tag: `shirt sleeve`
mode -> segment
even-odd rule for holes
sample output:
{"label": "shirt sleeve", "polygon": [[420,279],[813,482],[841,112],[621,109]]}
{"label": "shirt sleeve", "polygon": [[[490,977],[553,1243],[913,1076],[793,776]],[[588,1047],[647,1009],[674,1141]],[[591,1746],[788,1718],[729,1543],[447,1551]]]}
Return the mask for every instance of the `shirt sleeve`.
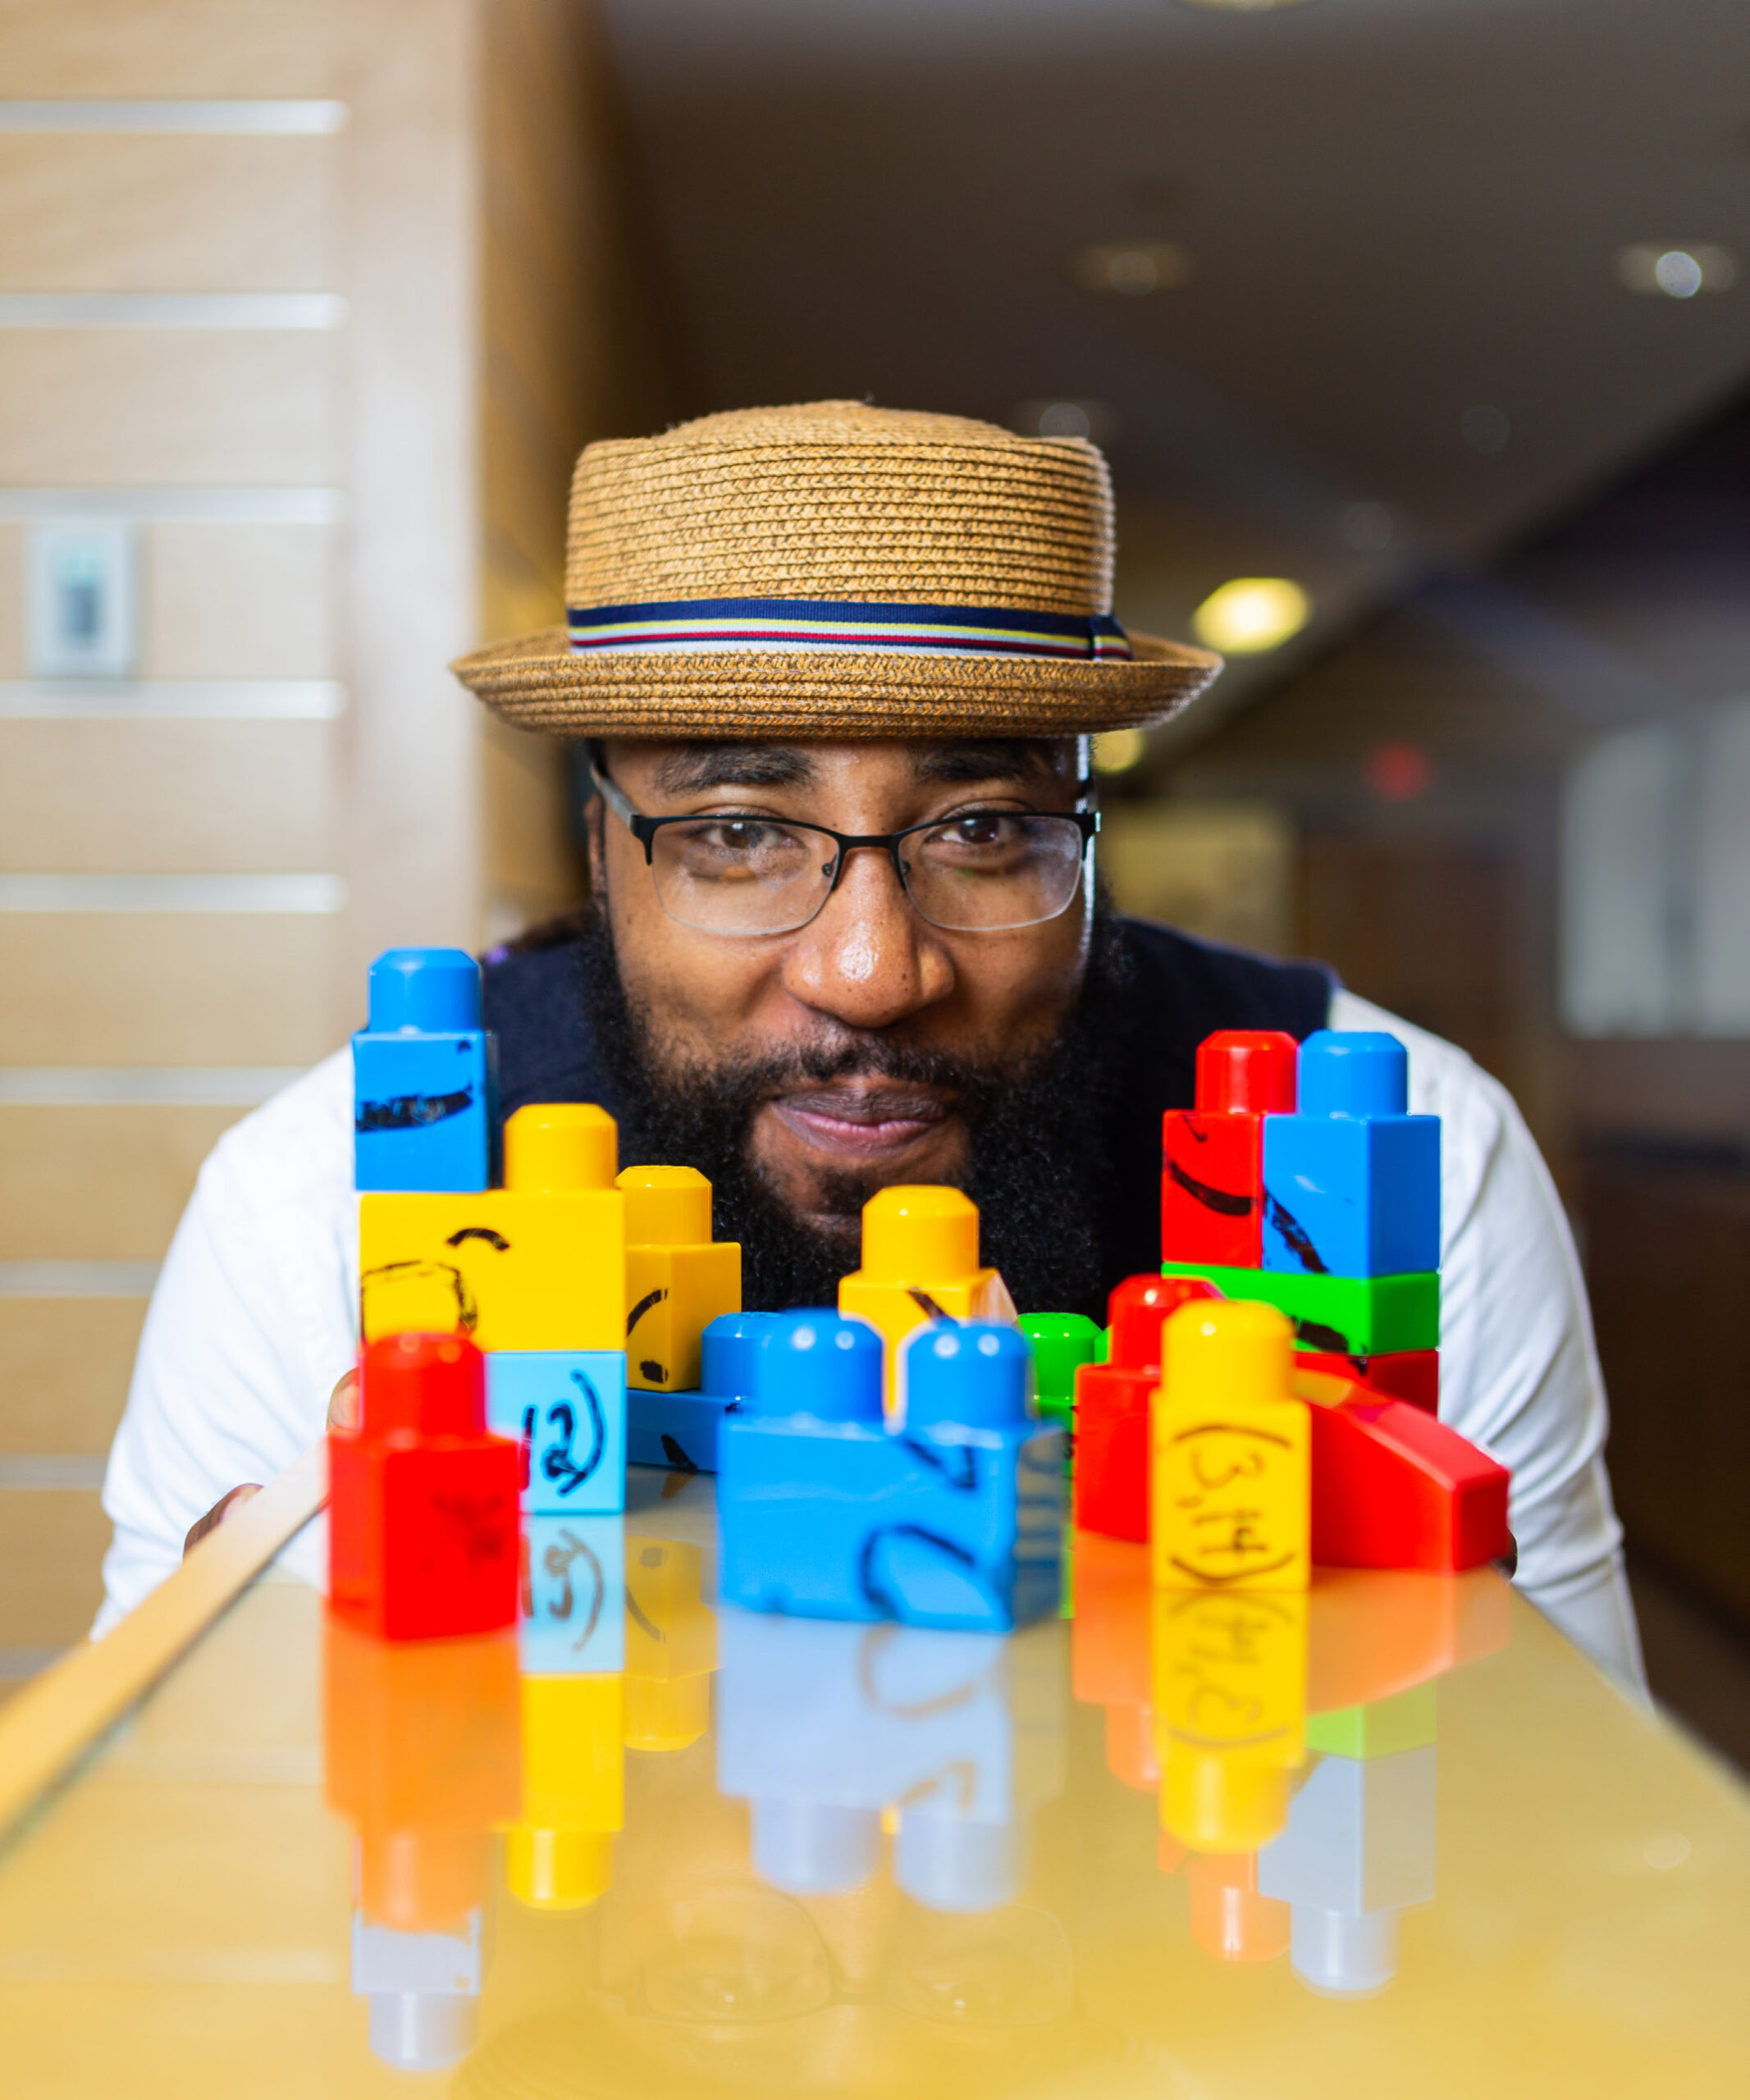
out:
{"label": "shirt sleeve", "polygon": [[[227,1132],[204,1164],[160,1272],[144,1324],[126,1408],[110,1453],[103,1500],[115,1531],[104,1564],[105,1596],[93,1634],[103,1633],[177,1567],[188,1528],[234,1486],[269,1481],[322,1433],[331,1391],[356,1351],[357,1233],[352,1185],[350,1058],[340,1052]],[[319,1541],[307,1531],[283,1556],[299,1572],[313,1577],[320,1564]]]}
{"label": "shirt sleeve", "polygon": [[1547,1167],[1510,1095],[1460,1050],[1344,991],[1332,996],[1329,1025],[1341,1029],[1382,1029],[1400,1038],[1410,1052],[1411,1111],[1442,1117],[1442,1418],[1511,1470],[1510,1521],[1519,1552],[1516,1586],[1584,1650],[1620,1677],[1640,1686],[1643,1670],[1605,1461],[1608,1412],[1583,1278],[1568,1223]]}

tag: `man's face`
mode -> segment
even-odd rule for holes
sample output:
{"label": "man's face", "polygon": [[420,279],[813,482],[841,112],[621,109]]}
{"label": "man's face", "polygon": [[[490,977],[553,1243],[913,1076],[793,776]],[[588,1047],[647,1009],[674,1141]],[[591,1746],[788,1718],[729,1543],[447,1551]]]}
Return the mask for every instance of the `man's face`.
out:
{"label": "man's face", "polygon": [[[926,1069],[932,1053],[997,1077],[1020,1075],[1058,1039],[1086,966],[1090,920],[1086,884],[1059,917],[1003,932],[949,932],[929,924],[908,900],[885,851],[854,851],[819,915],[796,932],[741,937],[695,930],[667,915],[638,841],[597,801],[592,809],[592,864],[596,895],[605,900],[622,984],[665,1090],[731,1066],[770,1062],[775,1076],[761,1092],[748,1130],[749,1162],[787,1211],[825,1230],[842,1224],[843,1206],[830,1194],[850,1173],[866,1184],[960,1180],[968,1168],[969,1128],[952,1083],[891,1074],[896,1050]],[[610,740],[605,751],[607,773],[641,815],[755,815],[866,835],[951,819],[975,810],[1067,811],[1076,807],[1081,747],[1068,739],[1004,742],[683,744]],[[807,1077],[794,1068],[797,1057],[834,1066],[831,1078]]]}

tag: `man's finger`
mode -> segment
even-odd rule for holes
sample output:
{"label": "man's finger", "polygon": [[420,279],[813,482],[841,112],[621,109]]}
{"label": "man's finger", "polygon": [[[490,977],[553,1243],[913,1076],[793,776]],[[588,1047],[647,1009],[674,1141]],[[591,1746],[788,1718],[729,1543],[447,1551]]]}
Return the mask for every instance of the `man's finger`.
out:
{"label": "man's finger", "polygon": [[185,1541],[185,1557],[204,1537],[225,1521],[234,1510],[261,1491],[259,1484],[243,1484],[231,1491],[190,1528]]}
{"label": "man's finger", "polygon": [[331,1396],[327,1414],[327,1425],[330,1429],[347,1431],[356,1430],[359,1423],[359,1375],[356,1367],[348,1371],[336,1384]]}

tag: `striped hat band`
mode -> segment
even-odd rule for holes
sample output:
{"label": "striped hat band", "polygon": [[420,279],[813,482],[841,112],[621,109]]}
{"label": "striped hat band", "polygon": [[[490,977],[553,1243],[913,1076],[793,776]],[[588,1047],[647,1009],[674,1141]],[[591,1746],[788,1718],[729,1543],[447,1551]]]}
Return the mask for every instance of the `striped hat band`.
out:
{"label": "striped hat band", "polygon": [[683,600],[575,608],[568,610],[569,647],[574,655],[668,652],[683,654],[882,650],[939,655],[1035,658],[1107,662],[1130,661],[1134,653],[1123,628],[1110,614],[1067,614],[1009,607],[767,597]]}

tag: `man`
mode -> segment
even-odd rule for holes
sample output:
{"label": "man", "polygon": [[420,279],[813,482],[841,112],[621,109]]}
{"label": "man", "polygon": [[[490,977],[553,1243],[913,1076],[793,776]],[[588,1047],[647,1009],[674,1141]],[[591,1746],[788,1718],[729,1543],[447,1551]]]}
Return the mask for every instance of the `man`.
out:
{"label": "man", "polygon": [[[581,922],[487,958],[486,1019],[500,1035],[503,1102],[599,1100],[619,1119],[622,1159],[692,1163],[714,1181],[718,1234],[742,1240],[750,1305],[829,1303],[857,1253],[858,1212],[870,1190],[891,1181],[954,1180],[980,1203],[985,1249],[1022,1309],[1099,1309],[1118,1279],[1157,1265],[1160,1112],[1192,1102],[1195,1048],[1215,1028],[1390,1028],[1410,1049],[1412,1107],[1443,1117],[1442,1416],[1513,1468],[1520,1585],[1591,1650],[1632,1676],[1638,1664],[1602,1454],[1606,1417],[1579,1270],[1553,1189],[1510,1099],[1460,1052],[1338,989],[1318,967],[1266,962],[1111,915],[1096,893],[1086,759],[1089,733],[1165,718],[1209,682],[1216,659],[1121,630],[1110,614],[1111,500],[1100,454],[1081,441],[1023,440],[984,425],[832,403],[706,418],[656,439],[591,446],[573,485],[567,577],[569,635],[537,635],[464,659],[459,675],[508,720],[590,738],[599,791],[588,808],[593,904]],[[350,1061],[341,1052],[226,1135],[204,1169],[156,1292],[105,1491],[117,1536],[106,1566],[105,1627],[173,1567],[184,1541],[311,1441],[355,1349],[357,1279]]]}

